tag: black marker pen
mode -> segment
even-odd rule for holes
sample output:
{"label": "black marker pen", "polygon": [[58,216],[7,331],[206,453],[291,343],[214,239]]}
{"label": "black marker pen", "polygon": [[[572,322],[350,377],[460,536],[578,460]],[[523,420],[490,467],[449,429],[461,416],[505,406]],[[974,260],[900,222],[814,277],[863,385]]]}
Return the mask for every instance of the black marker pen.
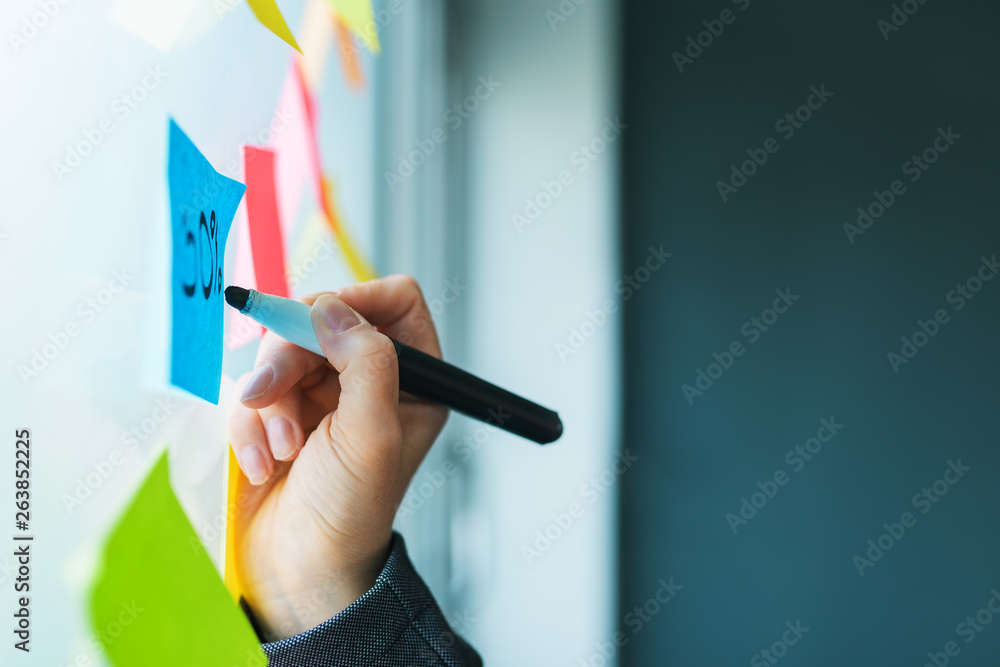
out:
{"label": "black marker pen", "polygon": [[[399,365],[400,390],[441,404],[463,414],[541,444],[552,442],[561,436],[563,429],[562,423],[557,413],[494,385],[432,356],[390,338],[395,346]],[[325,357],[312,326],[311,307],[302,302],[229,285],[224,292],[229,305],[291,343]]]}

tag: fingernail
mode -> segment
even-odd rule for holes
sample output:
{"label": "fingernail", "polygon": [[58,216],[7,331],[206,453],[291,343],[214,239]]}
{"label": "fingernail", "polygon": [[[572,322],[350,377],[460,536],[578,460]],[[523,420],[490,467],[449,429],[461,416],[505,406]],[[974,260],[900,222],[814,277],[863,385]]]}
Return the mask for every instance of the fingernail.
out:
{"label": "fingernail", "polygon": [[270,366],[265,365],[258,368],[254,371],[247,384],[241,397],[241,401],[251,400],[262,396],[268,389],[273,379],[273,371]]}
{"label": "fingernail", "polygon": [[356,313],[345,303],[336,297],[325,295],[314,303],[314,307],[328,328],[335,333],[341,333],[361,323]]}
{"label": "fingernail", "polygon": [[268,474],[266,461],[260,447],[254,444],[248,444],[243,446],[237,454],[237,459],[244,473],[253,485],[258,485],[266,481]]}
{"label": "fingernail", "polygon": [[270,419],[265,426],[266,431],[272,455],[279,460],[284,460],[293,455],[296,449],[296,445],[294,437],[294,431],[289,421],[283,417],[278,416]]}

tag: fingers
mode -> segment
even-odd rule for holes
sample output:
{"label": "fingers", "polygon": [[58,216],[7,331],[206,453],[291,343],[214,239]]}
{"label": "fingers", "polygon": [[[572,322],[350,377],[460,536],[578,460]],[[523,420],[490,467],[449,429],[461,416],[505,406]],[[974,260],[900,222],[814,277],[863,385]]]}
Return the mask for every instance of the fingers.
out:
{"label": "fingers", "polygon": [[[293,460],[305,443],[303,411],[317,401],[315,394],[335,394],[336,419],[329,421],[330,428],[369,442],[392,444],[399,440],[398,366],[394,348],[383,333],[440,358],[441,352],[430,312],[417,283],[410,277],[397,275],[343,288],[334,294],[322,293],[303,298],[303,302],[313,305],[313,324],[327,360],[267,332],[261,343],[254,372],[241,383],[240,400],[230,419],[233,447],[244,473],[255,484],[263,483],[273,474],[275,461]],[[322,371],[328,362],[342,375],[338,377]],[[335,391],[328,391],[329,380],[333,381]]]}
{"label": "fingers", "polygon": [[377,331],[342,300],[332,295],[322,295],[314,303],[312,313],[313,328],[330,364],[339,372],[340,395],[338,407],[329,424],[329,437],[337,444],[356,446],[354,451],[367,457],[398,450],[401,443],[401,430],[398,414],[398,364],[394,346],[388,338]]}
{"label": "fingers", "polygon": [[[259,485],[267,481],[273,472],[274,464],[267,442],[265,428],[258,411],[242,406],[237,402],[231,411],[228,422],[229,438],[235,455],[242,471],[252,484]],[[240,384],[246,384],[248,375],[240,379]],[[237,390],[242,388],[238,385]]]}
{"label": "fingers", "polygon": [[362,315],[382,332],[398,341],[440,358],[441,351],[431,314],[417,282],[411,276],[394,275],[346,287],[336,292],[336,296]]}
{"label": "fingers", "polygon": [[[304,444],[305,438],[300,417],[301,393],[297,389],[287,393],[271,406],[258,410],[247,407],[238,402],[232,407],[228,423],[229,439],[241,469],[251,484],[258,486],[271,479],[275,471],[275,461],[289,461],[295,458]],[[241,378],[240,383],[245,385],[250,378],[250,373]]]}
{"label": "fingers", "polygon": [[325,360],[320,356],[284,340],[271,332],[267,332],[262,340],[257,357],[256,366],[240,396],[241,402],[247,407],[259,409],[270,405],[282,397],[306,375],[325,364]]}
{"label": "fingers", "polygon": [[[430,312],[416,281],[409,276],[395,275],[346,287],[334,294],[386,334],[404,343],[440,358],[441,353],[437,335]],[[241,396],[241,401],[248,407],[260,409],[273,404],[309,373],[324,365],[322,358],[280,338],[271,332],[266,332],[257,354],[256,367]],[[302,301],[311,305],[325,292],[306,296]]]}
{"label": "fingers", "polygon": [[300,393],[296,388],[284,395],[273,404],[258,411],[260,419],[263,424],[271,456],[277,461],[288,461],[293,459],[304,444],[305,438],[301,419],[300,398]]}

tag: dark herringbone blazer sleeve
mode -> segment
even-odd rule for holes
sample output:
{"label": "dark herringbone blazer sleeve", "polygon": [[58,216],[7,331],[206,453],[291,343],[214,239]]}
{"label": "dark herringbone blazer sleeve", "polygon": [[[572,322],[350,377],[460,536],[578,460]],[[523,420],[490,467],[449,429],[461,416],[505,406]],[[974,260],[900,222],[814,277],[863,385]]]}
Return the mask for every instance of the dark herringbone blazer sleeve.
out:
{"label": "dark herringbone blazer sleeve", "polygon": [[482,662],[478,654],[452,631],[426,585],[414,569],[408,557],[403,539],[398,533],[394,533],[390,556],[372,588],[338,615],[309,631],[284,640],[262,644],[271,667],[480,667]]}

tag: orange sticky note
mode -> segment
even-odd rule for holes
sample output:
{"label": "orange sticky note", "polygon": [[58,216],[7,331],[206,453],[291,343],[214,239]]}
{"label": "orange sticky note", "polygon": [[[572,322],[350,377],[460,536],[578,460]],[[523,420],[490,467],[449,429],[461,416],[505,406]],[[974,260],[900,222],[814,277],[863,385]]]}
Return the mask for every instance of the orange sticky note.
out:
{"label": "orange sticky note", "polygon": [[355,89],[363,89],[365,82],[361,68],[358,50],[353,43],[350,30],[339,15],[333,18],[335,32],[337,39],[340,58],[346,81],[349,87]]}
{"label": "orange sticky note", "polygon": [[372,53],[376,54],[380,53],[380,48],[371,0],[330,0],[339,16],[342,17],[349,29],[361,39]]}

